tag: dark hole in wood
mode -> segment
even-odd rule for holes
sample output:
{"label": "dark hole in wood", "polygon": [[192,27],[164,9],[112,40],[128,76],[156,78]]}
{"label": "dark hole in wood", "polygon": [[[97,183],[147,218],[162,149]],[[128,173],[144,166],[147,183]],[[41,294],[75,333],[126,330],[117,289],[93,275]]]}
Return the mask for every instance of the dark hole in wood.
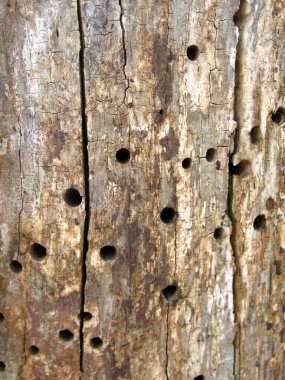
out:
{"label": "dark hole in wood", "polygon": [[249,161],[247,160],[242,160],[235,166],[234,167],[234,174],[243,178],[247,176],[250,172],[251,168],[251,165]]}
{"label": "dark hole in wood", "polygon": [[185,158],[184,160],[183,158],[182,165],[182,166],[185,170],[190,169],[191,165],[191,159],[189,158]]}
{"label": "dark hole in wood", "polygon": [[70,330],[66,329],[59,331],[59,339],[64,342],[68,342],[73,340],[74,336],[74,335]]}
{"label": "dark hole in wood", "polygon": [[159,124],[160,123],[163,121],[164,117],[164,112],[161,108],[156,114],[154,119],[155,123]]}
{"label": "dark hole in wood", "polygon": [[64,195],[64,199],[67,204],[72,207],[76,207],[80,205],[82,201],[82,197],[77,189],[71,188],[67,190],[66,191]]}
{"label": "dark hole in wood", "polygon": [[80,313],[79,312],[78,317],[80,320],[83,316],[84,321],[88,321],[92,319],[92,314],[89,312],[82,312],[84,313]]}
{"label": "dark hole in wood", "polygon": [[116,249],[115,247],[110,245],[106,245],[100,249],[100,257],[105,261],[109,261],[114,260],[114,259],[116,255]]}
{"label": "dark hole in wood", "polygon": [[99,348],[103,345],[103,342],[101,338],[97,337],[94,337],[90,339],[90,345],[94,348],[98,349]]}
{"label": "dark hole in wood", "polygon": [[130,158],[130,154],[129,150],[125,148],[122,148],[118,150],[116,154],[116,160],[121,163],[125,163],[129,162]]}
{"label": "dark hole in wood", "polygon": [[233,165],[230,161],[229,166],[229,175],[235,175],[240,177],[243,178],[247,177],[250,174],[251,170],[251,165],[250,161],[246,160],[241,160],[237,165]]}
{"label": "dark hole in wood", "polygon": [[200,375],[196,377],[195,376],[194,380],[204,380],[205,379],[203,375]]}
{"label": "dark hole in wood", "polygon": [[20,273],[22,270],[22,265],[19,261],[15,260],[13,260],[12,262],[11,260],[10,266],[10,270],[11,268],[12,272],[16,273]]}
{"label": "dark hole in wood", "polygon": [[266,330],[271,330],[273,326],[273,323],[269,322],[266,322]]}
{"label": "dark hole in wood", "polygon": [[214,234],[214,238],[217,240],[221,240],[224,236],[224,229],[221,227],[219,227],[215,229]]}
{"label": "dark hole in wood", "polygon": [[47,254],[46,248],[40,244],[36,243],[33,243],[31,247],[31,254],[32,258],[38,261],[43,261],[45,258]]}
{"label": "dark hole in wood", "polygon": [[165,207],[161,212],[160,217],[163,223],[167,224],[171,223],[175,220],[176,214],[175,210],[174,209],[170,207]]}
{"label": "dark hole in wood", "polygon": [[266,220],[265,215],[261,214],[263,215],[258,215],[255,219],[253,225],[254,229],[260,231],[264,230],[266,226]]}
{"label": "dark hole in wood", "polygon": [[4,362],[2,361],[0,361],[0,372],[4,372],[6,368],[6,366]]}
{"label": "dark hole in wood", "polygon": [[272,120],[275,124],[280,125],[285,121],[285,110],[281,107],[279,107],[275,113],[271,115]]}
{"label": "dark hole in wood", "polygon": [[172,301],[176,299],[178,294],[178,286],[175,284],[171,284],[162,290],[162,294],[164,299],[168,301]]}
{"label": "dark hole in wood", "polygon": [[251,143],[255,145],[257,145],[259,142],[261,138],[261,135],[260,128],[257,126],[253,128],[252,129],[250,133]]}
{"label": "dark hole in wood", "polygon": [[33,345],[32,344],[29,348],[29,351],[31,355],[35,355],[39,354],[39,348],[37,346]]}
{"label": "dark hole in wood", "polygon": [[3,313],[0,313],[0,322],[3,322],[5,318],[4,317]]}
{"label": "dark hole in wood", "polygon": [[217,155],[217,150],[213,148],[211,148],[207,150],[206,155],[206,159],[208,162],[212,162],[216,159]]}
{"label": "dark hole in wood", "polygon": [[89,312],[83,312],[83,318],[86,322],[87,321],[92,319],[92,314]]}
{"label": "dark hole in wood", "polygon": [[199,50],[198,46],[194,45],[192,45],[187,48],[187,55],[188,59],[192,61],[196,61],[198,58],[199,54]]}

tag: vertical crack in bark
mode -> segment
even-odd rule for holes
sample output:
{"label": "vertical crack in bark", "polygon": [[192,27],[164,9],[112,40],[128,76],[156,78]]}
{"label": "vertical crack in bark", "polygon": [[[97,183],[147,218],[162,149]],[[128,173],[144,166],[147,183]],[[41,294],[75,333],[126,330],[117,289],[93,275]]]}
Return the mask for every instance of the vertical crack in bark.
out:
{"label": "vertical crack in bark", "polygon": [[124,77],[126,81],[127,85],[125,91],[123,102],[122,104],[125,104],[125,102],[127,91],[129,88],[129,80],[126,73],[127,59],[127,54],[125,33],[125,29],[123,21],[124,9],[122,4],[122,0],[119,0],[120,12],[120,17],[119,17],[121,29],[122,31],[122,41],[124,56],[124,60],[123,69]]}
{"label": "vertical crack in bark", "polygon": [[[19,121],[19,146],[18,157],[19,161],[20,181],[20,186],[21,204],[21,208],[18,215],[18,241],[17,258],[17,260],[20,255],[20,251],[21,231],[21,219],[24,205],[23,198],[23,180],[22,159],[22,126],[20,120]],[[27,324],[27,319],[25,316],[24,320],[24,324],[23,345],[23,351],[24,359],[22,367],[23,369],[26,363],[26,346]],[[24,305],[26,305],[27,293],[27,289],[25,286],[24,291]],[[24,315],[27,315],[26,310],[25,310]],[[23,308],[26,309],[26,306]]]}
{"label": "vertical crack in bark", "polygon": [[165,346],[166,354],[166,359],[165,370],[166,380],[169,380],[168,366],[169,362],[168,352],[168,348],[169,330],[169,305],[167,305],[166,323],[166,348]]}
{"label": "vertical crack in bark", "polygon": [[20,182],[20,186],[21,202],[21,208],[19,212],[18,219],[18,257],[20,253],[20,239],[21,221],[21,217],[23,210],[23,189],[22,162],[22,128],[20,120],[19,122],[19,131],[20,135],[19,144],[19,150],[18,154],[19,160]]}
{"label": "vertical crack in bark", "polygon": [[239,260],[237,256],[236,238],[237,230],[237,220],[234,214],[233,207],[234,185],[234,176],[231,172],[231,167],[233,166],[234,156],[239,152],[241,141],[241,132],[242,96],[242,91],[244,51],[244,34],[243,32],[248,13],[248,7],[245,0],[240,0],[239,8],[234,17],[234,22],[238,29],[238,39],[236,47],[235,76],[234,101],[234,120],[237,122],[234,134],[234,139],[233,150],[229,158],[229,174],[228,197],[228,214],[232,227],[232,231],[230,239],[233,253],[235,268],[235,272],[233,278],[233,291],[234,319],[236,328],[234,342],[234,353],[233,372],[234,378],[238,377],[239,365],[240,360],[239,356],[240,334],[240,323],[238,314],[240,307],[240,292],[241,280],[240,273],[241,269],[239,264]]}
{"label": "vertical crack in bark", "polygon": [[80,39],[79,64],[80,87],[81,97],[82,134],[82,149],[83,163],[84,177],[85,199],[85,217],[83,235],[82,265],[81,268],[82,272],[81,283],[81,294],[80,317],[80,329],[79,333],[80,339],[80,371],[84,372],[83,364],[84,344],[84,318],[85,296],[86,272],[86,260],[88,249],[88,236],[90,216],[90,206],[89,183],[89,168],[88,145],[87,119],[86,114],[86,99],[85,86],[84,63],[84,51],[85,47],[84,40],[83,24],[82,20],[80,0],[77,0],[77,10]]}

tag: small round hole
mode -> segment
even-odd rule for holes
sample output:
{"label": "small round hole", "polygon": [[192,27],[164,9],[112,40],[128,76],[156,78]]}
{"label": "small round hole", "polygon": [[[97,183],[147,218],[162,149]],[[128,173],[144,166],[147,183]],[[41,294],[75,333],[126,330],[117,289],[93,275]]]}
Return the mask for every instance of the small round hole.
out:
{"label": "small round hole", "polygon": [[192,45],[187,48],[187,55],[188,59],[192,61],[196,61],[198,58],[199,54],[199,50],[198,46],[194,45]]}
{"label": "small round hole", "polygon": [[5,318],[4,317],[3,313],[0,313],[0,322],[3,322]]}
{"label": "small round hole", "polygon": [[179,289],[177,285],[175,284],[171,284],[162,290],[162,295],[164,299],[170,302],[176,300],[178,295],[178,289]]}
{"label": "small round hole", "polygon": [[216,159],[217,155],[217,150],[213,148],[211,148],[207,150],[206,155],[206,159],[208,162],[212,162]]}
{"label": "small round hole", "polygon": [[92,314],[89,312],[83,312],[83,319],[86,321],[88,321],[92,319]]}
{"label": "small round hole", "polygon": [[271,115],[272,120],[275,124],[280,125],[285,121],[285,112],[283,108],[281,107],[279,107],[275,113]]}
{"label": "small round hole", "polygon": [[191,167],[191,160],[190,158],[186,158],[182,161],[182,165],[183,169],[187,170],[188,169]]}
{"label": "small round hole", "polygon": [[64,199],[67,204],[72,207],[75,207],[80,205],[82,201],[82,197],[77,189],[71,188],[67,190],[66,191],[64,195]]}
{"label": "small round hole", "polygon": [[250,133],[251,143],[255,145],[257,145],[259,142],[261,138],[261,135],[260,128],[257,126],[253,128],[252,129]]}
{"label": "small round hole", "polygon": [[32,344],[29,348],[29,351],[31,355],[35,355],[39,354],[39,348],[37,346],[33,345]]}
{"label": "small round hole", "polygon": [[214,238],[217,240],[221,240],[224,236],[224,229],[221,227],[219,227],[215,229],[214,234]]}
{"label": "small round hole", "polygon": [[100,250],[100,257],[105,261],[110,261],[114,259],[116,255],[116,248],[113,246],[108,245],[103,247]]}
{"label": "small round hole", "polygon": [[196,377],[195,376],[194,380],[204,380],[205,379],[203,375],[200,375]]}
{"label": "small round hole", "polygon": [[66,329],[64,330],[59,331],[59,339],[64,342],[69,342],[73,340],[74,336],[74,335],[70,330]]}
{"label": "small round hole", "polygon": [[97,337],[92,337],[94,338],[90,339],[90,344],[93,348],[98,349],[103,345],[103,342],[101,338]]}
{"label": "small round hole", "polygon": [[243,178],[249,175],[251,170],[251,165],[249,161],[247,160],[241,160],[238,164],[233,167],[233,174],[241,177],[242,178]]}
{"label": "small round hole", "polygon": [[40,244],[36,243],[33,243],[31,247],[31,254],[32,258],[38,261],[43,261],[45,258],[47,254],[46,248]]}
{"label": "small round hole", "polygon": [[0,372],[4,372],[6,368],[6,366],[4,362],[0,361]]}
{"label": "small round hole", "polygon": [[15,273],[20,273],[22,270],[22,265],[19,261],[15,260],[13,260],[12,262],[11,260],[10,267],[11,271]]}
{"label": "small round hole", "polygon": [[82,312],[84,313],[79,313],[78,315],[78,319],[81,319],[83,316],[84,321],[88,321],[92,319],[92,314],[89,312]]}
{"label": "small round hole", "polygon": [[266,330],[271,330],[273,326],[273,323],[269,322],[266,322]]}
{"label": "small round hole", "polygon": [[266,220],[265,215],[261,214],[263,215],[258,215],[255,219],[253,225],[254,229],[260,231],[264,230],[266,226]]}
{"label": "small round hole", "polygon": [[129,150],[128,150],[125,148],[121,148],[121,149],[117,151],[116,156],[116,160],[121,163],[125,163],[129,162],[130,158],[130,154]]}
{"label": "small round hole", "polygon": [[172,223],[175,219],[176,215],[176,213],[174,209],[169,207],[165,207],[161,212],[160,217],[162,222],[166,224]]}

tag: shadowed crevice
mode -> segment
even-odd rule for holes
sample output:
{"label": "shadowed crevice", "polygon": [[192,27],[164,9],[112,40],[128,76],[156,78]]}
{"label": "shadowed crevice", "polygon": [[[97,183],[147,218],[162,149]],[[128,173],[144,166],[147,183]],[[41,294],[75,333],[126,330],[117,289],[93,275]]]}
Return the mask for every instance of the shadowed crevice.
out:
{"label": "shadowed crevice", "polygon": [[238,10],[235,14],[233,20],[235,25],[238,29],[238,38],[236,48],[235,73],[234,104],[234,119],[236,122],[236,128],[234,134],[234,139],[233,150],[229,158],[229,172],[228,195],[227,203],[228,215],[231,222],[232,230],[230,239],[233,255],[235,267],[235,272],[233,278],[233,292],[234,314],[234,319],[236,327],[234,342],[234,355],[233,372],[234,378],[238,378],[239,358],[240,330],[239,320],[240,300],[240,280],[241,282],[239,259],[237,255],[237,250],[236,241],[238,224],[233,209],[234,187],[234,176],[231,169],[234,167],[234,157],[239,152],[241,143],[242,111],[243,70],[245,46],[244,45],[244,30],[248,22],[250,16],[249,5],[245,0],[240,0],[240,5]]}
{"label": "shadowed crevice", "polygon": [[123,104],[125,103],[126,95],[127,95],[127,91],[129,88],[129,80],[126,73],[127,59],[127,54],[125,33],[125,29],[123,21],[124,9],[122,4],[122,0],[119,0],[120,12],[120,16],[119,21],[120,19],[120,25],[122,33],[122,42],[124,57],[123,69],[124,77],[126,81],[126,87],[124,95]]}
{"label": "shadowed crevice", "polygon": [[85,86],[84,63],[84,51],[85,47],[82,17],[80,0],[77,0],[77,7],[78,23],[80,38],[79,65],[80,88],[81,102],[82,130],[82,146],[83,168],[84,175],[85,201],[85,216],[83,232],[83,246],[82,253],[81,276],[81,294],[80,317],[80,329],[79,333],[80,341],[80,371],[84,372],[83,364],[84,346],[84,318],[85,296],[86,272],[86,260],[88,249],[88,236],[90,217],[90,206],[89,183],[89,166],[88,143],[87,121],[86,112],[86,99]]}

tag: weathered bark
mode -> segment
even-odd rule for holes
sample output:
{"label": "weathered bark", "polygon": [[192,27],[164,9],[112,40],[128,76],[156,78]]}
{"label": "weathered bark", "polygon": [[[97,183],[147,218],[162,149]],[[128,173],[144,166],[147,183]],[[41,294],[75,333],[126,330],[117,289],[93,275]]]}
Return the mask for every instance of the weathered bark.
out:
{"label": "weathered bark", "polygon": [[[177,379],[285,379],[284,348],[284,254],[285,250],[284,193],[284,35],[284,0],[278,0],[206,0],[118,0],[114,1],[86,0],[3,0],[0,9],[2,33],[1,54],[1,171],[0,206],[1,258],[0,262],[1,312],[0,378],[7,379]],[[167,207],[174,209],[174,217],[163,221],[160,213]],[[82,202],[66,195],[67,189],[77,189],[82,196]],[[32,250],[35,242],[46,248],[46,257],[44,251]],[[162,291],[170,285],[173,293],[164,296]],[[67,329],[74,335],[69,337],[59,332]]]}
{"label": "weathered bark", "polygon": [[[77,208],[68,207],[63,199],[64,192],[71,187],[77,187],[83,194],[80,89],[78,52],[79,40],[76,3],[67,1],[2,1],[1,8],[2,41],[1,46],[1,197],[1,302],[1,311],[5,318],[1,326],[1,359],[6,365],[6,371],[1,374],[1,378],[47,379],[58,378],[74,379],[79,371],[79,323],[81,275],[81,259],[84,217],[84,202]],[[46,247],[47,255],[44,261],[34,260],[31,256],[31,246],[34,242]],[[59,340],[58,332],[65,329],[74,332],[74,340],[66,346]],[[16,260],[22,264],[22,273],[13,273],[9,267],[11,260]],[[33,357],[28,349],[35,344],[40,350],[40,354]]]}
{"label": "weathered bark", "polygon": [[232,199],[231,210],[233,225],[232,239],[236,268],[234,281],[235,297],[235,311],[237,326],[237,333],[235,341],[236,355],[236,365],[235,372],[238,378],[277,379],[285,379],[284,342],[284,251],[285,246],[284,201],[284,136],[284,109],[277,109],[284,106],[284,1],[262,1],[256,2],[252,0],[248,2],[242,1],[239,13],[235,17],[236,24],[240,30],[236,56],[236,78],[235,119],[237,123],[233,164],[248,161],[249,167],[248,173],[234,176],[232,183]]}

